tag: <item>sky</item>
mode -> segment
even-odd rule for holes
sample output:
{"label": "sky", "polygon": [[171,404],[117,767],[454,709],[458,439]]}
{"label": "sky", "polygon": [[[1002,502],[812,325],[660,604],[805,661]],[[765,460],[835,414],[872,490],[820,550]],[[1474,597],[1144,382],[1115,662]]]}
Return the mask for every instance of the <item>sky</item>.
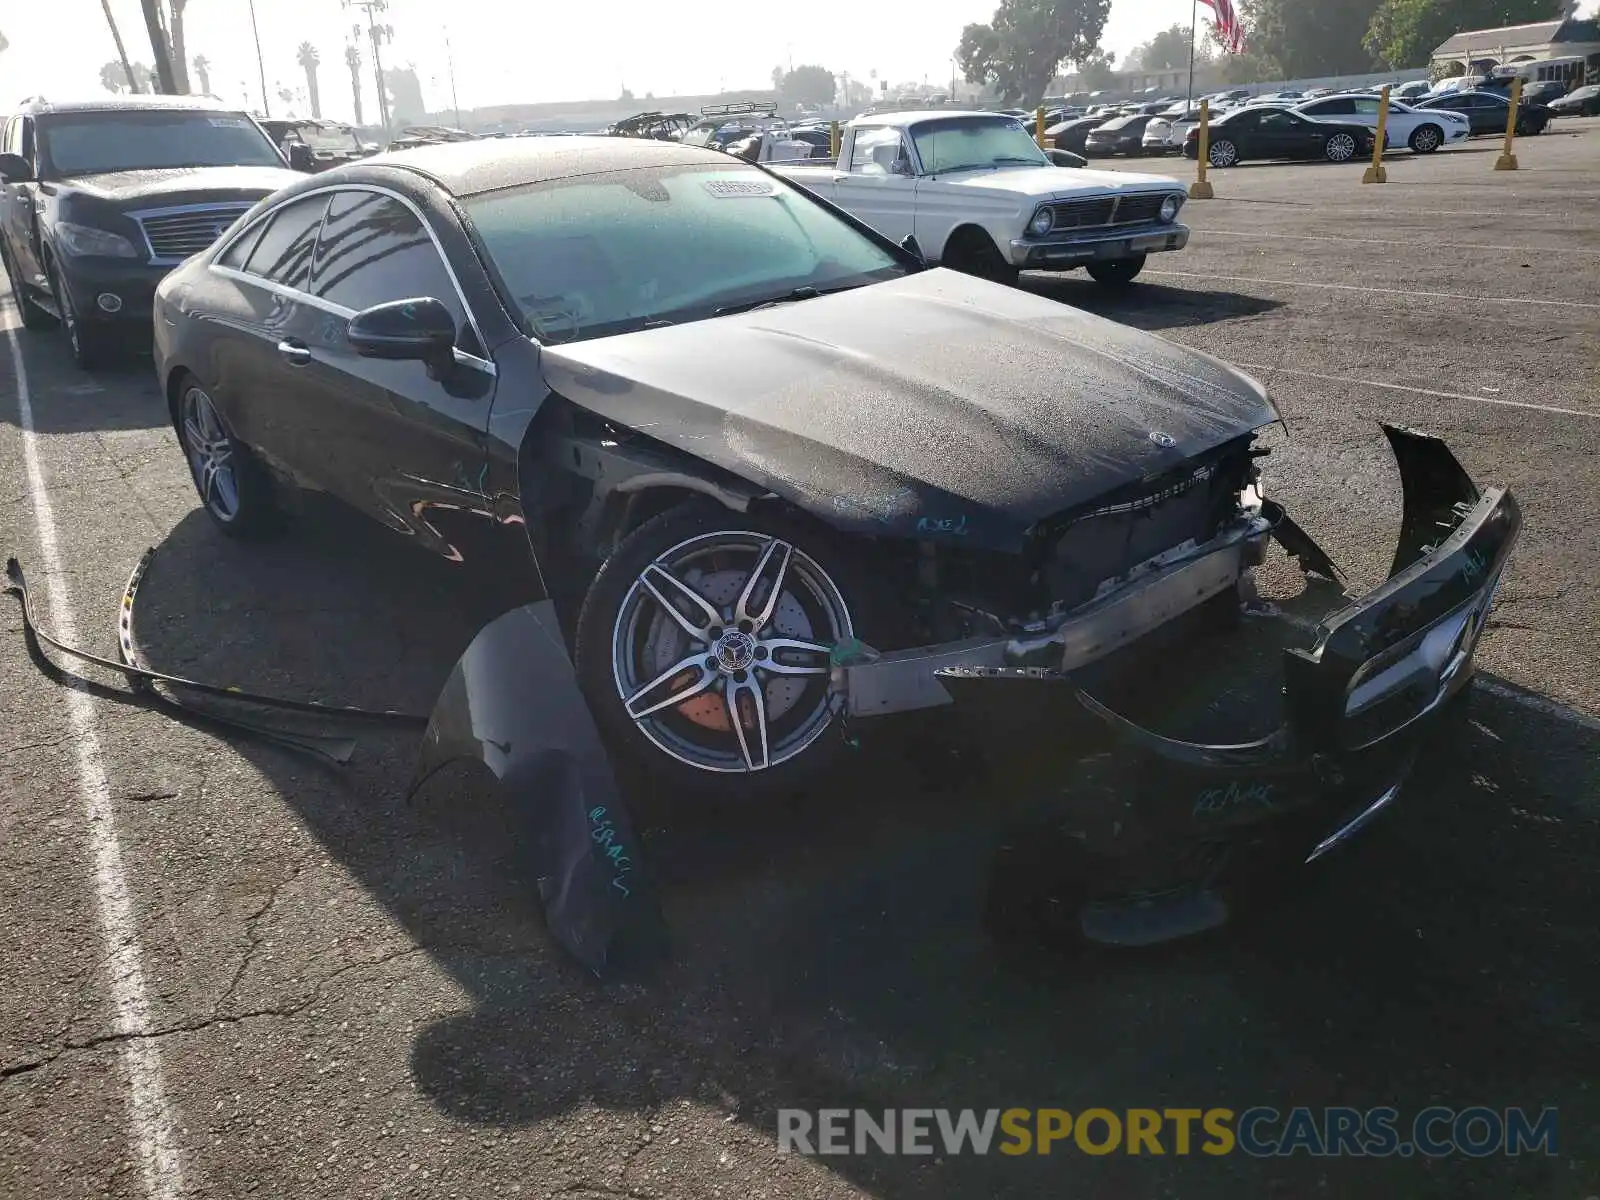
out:
{"label": "sky", "polygon": [[[952,52],[966,23],[988,20],[997,0],[922,0],[910,20],[903,5],[862,4],[855,0],[810,0],[799,20],[793,7],[749,4],[680,8],[652,0],[605,0],[520,4],[507,0],[392,0],[381,22],[394,26],[394,43],[383,51],[385,67],[415,65],[430,112],[450,108],[449,62],[453,59],[459,107],[616,97],[625,86],[640,98],[770,86],[773,67],[814,63],[867,80],[874,71],[894,85],[907,82],[949,83]],[[73,99],[102,94],[100,68],[117,57],[99,0],[54,0],[0,5],[0,29],[11,45],[0,57],[0,113],[30,94]],[[319,52],[324,116],[349,120],[353,115],[351,83],[342,48],[360,14],[344,8],[341,0],[254,0],[269,91],[279,115],[278,88],[305,88],[295,49],[309,39]],[[260,88],[248,0],[189,0],[184,21],[189,55],[209,59],[212,92],[225,100],[260,108]],[[1115,0],[1102,44],[1120,56],[1170,24],[1189,21],[1192,0]],[[109,0],[131,59],[151,61],[138,0]],[[369,44],[363,41],[365,117],[372,122],[376,115]]]}

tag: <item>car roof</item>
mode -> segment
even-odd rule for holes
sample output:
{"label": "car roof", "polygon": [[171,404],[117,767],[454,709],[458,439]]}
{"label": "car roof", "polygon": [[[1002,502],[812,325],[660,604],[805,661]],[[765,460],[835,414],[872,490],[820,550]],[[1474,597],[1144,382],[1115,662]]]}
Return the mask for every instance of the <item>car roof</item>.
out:
{"label": "car roof", "polygon": [[20,110],[31,115],[68,112],[135,111],[227,111],[226,106],[214,98],[195,96],[174,96],[141,94],[132,96],[97,98],[63,102],[55,102],[42,98],[35,98],[23,104]]}
{"label": "car roof", "polygon": [[[584,135],[555,138],[486,139],[428,145],[380,154],[353,166],[403,168],[428,177],[454,195],[465,197],[489,191],[621,170],[700,164],[727,167],[744,164],[719,151],[652,139]],[[334,182],[344,167],[316,176],[324,182]]]}
{"label": "car roof", "polygon": [[978,117],[1005,120],[1016,120],[1021,119],[1007,112],[979,110],[909,109],[874,113],[870,114],[870,124],[909,125],[927,121]]}

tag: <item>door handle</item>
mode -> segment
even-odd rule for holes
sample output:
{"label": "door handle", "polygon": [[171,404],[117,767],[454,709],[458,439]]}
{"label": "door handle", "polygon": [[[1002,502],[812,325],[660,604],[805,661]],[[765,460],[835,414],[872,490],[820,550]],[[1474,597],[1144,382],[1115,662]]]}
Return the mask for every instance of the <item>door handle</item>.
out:
{"label": "door handle", "polygon": [[305,365],[311,363],[312,357],[310,349],[304,345],[293,341],[286,340],[279,343],[277,348],[280,355],[292,365]]}

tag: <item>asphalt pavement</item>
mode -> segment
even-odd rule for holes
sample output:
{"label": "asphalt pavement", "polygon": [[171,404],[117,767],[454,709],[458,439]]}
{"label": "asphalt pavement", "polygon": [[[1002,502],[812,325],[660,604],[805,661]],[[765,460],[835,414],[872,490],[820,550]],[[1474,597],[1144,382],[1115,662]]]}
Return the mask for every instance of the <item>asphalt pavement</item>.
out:
{"label": "asphalt pavement", "polygon": [[[1379,420],[1442,434],[1477,480],[1515,489],[1527,522],[1480,656],[1469,733],[1424,768],[1362,844],[1218,935],[1144,954],[1089,954],[993,944],[977,922],[993,796],[934,748],[901,761],[866,760],[852,784],[777,813],[691,815],[648,836],[674,938],[672,961],[651,978],[598,985],[551,947],[487,789],[463,777],[407,798],[415,735],[375,729],[347,768],[326,767],[274,746],[178,724],[114,693],[52,681],[31,662],[11,600],[0,645],[0,1196],[884,1197],[1593,1196],[1600,1193],[1600,980],[1594,923],[1600,910],[1600,594],[1600,121],[1567,121],[1519,146],[1520,172],[1493,172],[1498,145],[1482,139],[1424,160],[1392,155],[1387,186],[1361,186],[1359,167],[1256,165],[1213,174],[1218,199],[1189,205],[1190,249],[1153,260],[1140,286],[1114,294],[1080,278],[1025,277],[1024,286],[1243,364],[1270,386],[1289,428],[1271,435],[1267,485],[1361,585],[1383,578],[1397,531],[1399,491]],[[55,632],[112,655],[119,595],[141,553],[157,548],[140,601],[140,638],[158,667],[223,683],[345,703],[427,710],[453,661],[496,608],[450,567],[344,515],[312,504],[286,538],[252,549],[223,541],[198,509],[148,361],[90,377],[72,368],[59,335],[22,332],[2,306],[0,354],[0,548],[22,560]],[[1342,1158],[1057,1153],[1019,1158],[778,1155],[777,1109],[1338,1106],[1557,1108],[1557,1155]],[[1275,559],[1264,588],[1292,610],[1304,585]]]}

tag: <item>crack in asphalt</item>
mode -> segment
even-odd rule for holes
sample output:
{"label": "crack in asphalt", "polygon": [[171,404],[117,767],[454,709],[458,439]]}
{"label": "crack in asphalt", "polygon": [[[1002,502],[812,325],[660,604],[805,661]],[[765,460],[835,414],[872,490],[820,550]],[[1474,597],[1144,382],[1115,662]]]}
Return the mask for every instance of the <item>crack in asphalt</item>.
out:
{"label": "crack in asphalt", "polygon": [[217,1017],[223,1007],[232,997],[262,940],[262,934],[259,928],[261,922],[276,905],[284,889],[301,875],[303,867],[297,863],[288,874],[272,887],[266,899],[246,920],[246,948],[228,984],[213,1007],[213,1019]]}

